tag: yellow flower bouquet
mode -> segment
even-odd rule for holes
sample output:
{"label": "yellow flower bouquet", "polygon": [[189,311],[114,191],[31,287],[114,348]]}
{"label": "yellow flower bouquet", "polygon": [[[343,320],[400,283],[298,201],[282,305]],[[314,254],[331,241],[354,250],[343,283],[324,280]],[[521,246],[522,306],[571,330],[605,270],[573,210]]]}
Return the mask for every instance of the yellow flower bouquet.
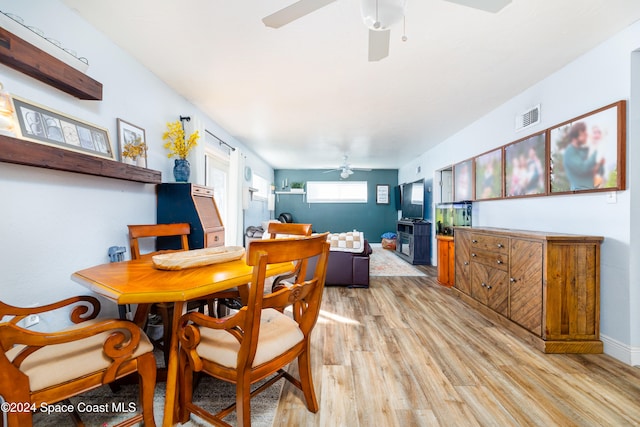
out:
{"label": "yellow flower bouquet", "polygon": [[128,142],[124,145],[122,155],[123,157],[128,158],[135,161],[140,157],[144,157],[147,149],[146,143],[142,142],[142,137],[137,137],[134,141]]}
{"label": "yellow flower bouquet", "polygon": [[180,121],[167,123],[168,130],[163,135],[163,140],[165,141],[164,148],[169,149],[168,157],[170,158],[176,156],[184,160],[192,149],[197,145],[197,141],[199,138],[199,132],[197,131],[191,134],[187,140],[185,140],[185,133]]}

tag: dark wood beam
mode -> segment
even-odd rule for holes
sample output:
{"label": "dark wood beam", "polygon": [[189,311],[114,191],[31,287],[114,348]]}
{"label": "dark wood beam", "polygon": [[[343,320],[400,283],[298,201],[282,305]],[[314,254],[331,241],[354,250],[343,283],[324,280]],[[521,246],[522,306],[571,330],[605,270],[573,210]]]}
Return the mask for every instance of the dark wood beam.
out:
{"label": "dark wood beam", "polygon": [[151,184],[161,184],[161,172],[145,168],[130,165],[113,160],[81,153],[7,136],[0,135],[0,162],[17,164],[104,177]]}
{"label": "dark wood beam", "polygon": [[0,28],[0,62],[25,74],[80,99],[87,100],[102,100],[102,84],[78,70],[27,42],[7,30]]}

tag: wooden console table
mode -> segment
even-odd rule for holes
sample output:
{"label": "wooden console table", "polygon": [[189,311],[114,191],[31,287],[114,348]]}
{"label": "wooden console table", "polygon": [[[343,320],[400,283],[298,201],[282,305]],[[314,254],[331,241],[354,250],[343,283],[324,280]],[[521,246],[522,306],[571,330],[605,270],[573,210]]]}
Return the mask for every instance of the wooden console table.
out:
{"label": "wooden console table", "polygon": [[455,228],[455,277],[454,294],[493,320],[527,341],[545,353],[602,353],[603,345],[599,338],[600,296],[600,245],[604,237],[574,235],[476,227],[470,228]]}

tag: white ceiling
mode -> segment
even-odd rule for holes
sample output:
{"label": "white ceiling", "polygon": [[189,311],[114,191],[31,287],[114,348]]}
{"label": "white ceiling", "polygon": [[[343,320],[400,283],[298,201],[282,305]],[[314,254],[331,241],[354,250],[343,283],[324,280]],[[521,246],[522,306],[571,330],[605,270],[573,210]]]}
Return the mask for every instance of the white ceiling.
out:
{"label": "white ceiling", "polygon": [[379,62],[367,62],[368,31],[360,17],[360,0],[339,0],[279,29],[266,28],[260,19],[296,1],[286,0],[62,0],[203,111],[220,126],[276,168],[316,169],[337,167],[346,153],[355,168],[398,168],[640,18],[640,0],[515,0],[497,15],[439,0],[407,0],[406,27],[407,42],[402,42],[403,26],[392,27],[390,55]]}

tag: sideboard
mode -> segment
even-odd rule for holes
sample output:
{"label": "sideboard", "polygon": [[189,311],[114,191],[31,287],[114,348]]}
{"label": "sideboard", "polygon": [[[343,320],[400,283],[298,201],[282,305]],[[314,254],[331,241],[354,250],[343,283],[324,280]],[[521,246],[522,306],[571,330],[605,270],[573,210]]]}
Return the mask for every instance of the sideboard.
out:
{"label": "sideboard", "polygon": [[600,247],[603,237],[526,231],[494,228],[460,228],[455,229],[454,239],[455,249],[455,273],[454,294],[499,324],[507,328],[545,353],[602,353],[603,345],[599,338],[600,296]]}

